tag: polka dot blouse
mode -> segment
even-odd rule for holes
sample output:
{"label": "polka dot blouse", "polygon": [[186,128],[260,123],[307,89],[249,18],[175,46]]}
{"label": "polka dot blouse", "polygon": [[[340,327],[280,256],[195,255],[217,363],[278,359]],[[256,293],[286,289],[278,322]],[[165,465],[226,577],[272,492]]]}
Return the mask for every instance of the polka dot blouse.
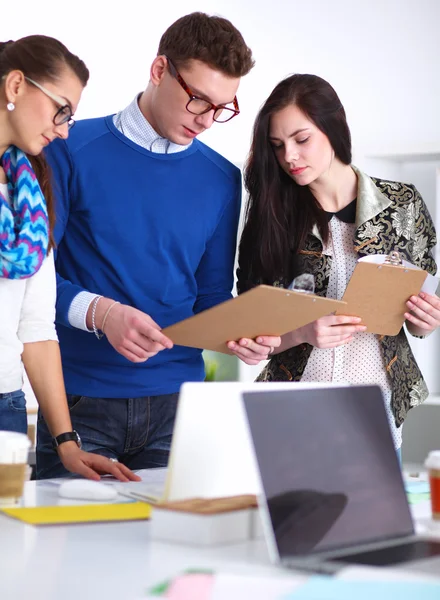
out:
{"label": "polka dot blouse", "polygon": [[[311,354],[302,377],[302,381],[312,381],[342,383],[379,384],[382,390],[390,426],[396,449],[401,447],[402,439],[402,427],[397,428],[395,424],[391,409],[391,383],[384,362],[377,335],[373,334],[360,332],[355,334],[352,342],[335,348],[327,349],[314,348]],[[333,258],[327,293],[327,297],[340,300],[345,292],[346,287],[356,265],[357,255],[353,247],[354,223],[347,223],[334,216],[329,221],[330,234],[328,242],[322,251],[326,255]]]}

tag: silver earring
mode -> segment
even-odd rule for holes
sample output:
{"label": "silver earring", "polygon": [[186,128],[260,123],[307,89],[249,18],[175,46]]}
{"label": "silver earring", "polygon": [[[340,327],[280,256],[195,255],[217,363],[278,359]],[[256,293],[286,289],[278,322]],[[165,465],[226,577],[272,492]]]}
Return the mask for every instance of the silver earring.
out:
{"label": "silver earring", "polygon": [[9,102],[7,105],[7,110],[12,112],[15,108],[15,104],[13,102]]}

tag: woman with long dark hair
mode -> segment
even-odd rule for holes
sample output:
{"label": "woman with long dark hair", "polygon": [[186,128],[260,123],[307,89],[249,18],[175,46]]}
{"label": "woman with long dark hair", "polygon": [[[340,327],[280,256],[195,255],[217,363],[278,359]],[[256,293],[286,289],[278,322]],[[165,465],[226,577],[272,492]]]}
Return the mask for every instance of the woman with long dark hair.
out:
{"label": "woman with long dark hair", "polygon": [[[245,224],[239,248],[238,292],[242,292],[260,283],[287,287],[298,274],[313,273],[317,295],[341,299],[358,259],[369,254],[386,254],[397,249],[403,258],[433,274],[437,271],[432,251],[436,242],[434,226],[426,206],[415,186],[370,177],[351,165],[351,139],[344,109],[336,92],[328,82],[315,75],[295,74],[280,82],[263,105],[255,122],[250,153],[245,170],[245,182],[249,195]],[[397,336],[377,336],[366,332],[358,317],[329,315],[283,336],[281,346],[273,351],[270,361],[258,378],[262,381],[318,381],[380,384],[382,389],[396,448],[401,446],[401,426],[409,409],[423,401],[428,396],[428,390],[412,353],[403,327]],[[440,325],[440,302],[438,298],[421,292],[407,301],[406,328],[411,334],[423,337]]]}
{"label": "woman with long dark hair", "polygon": [[82,451],[79,438],[72,428],[64,387],[58,343],[54,324],[56,291],[52,233],[55,216],[49,170],[42,150],[56,138],[67,138],[69,128],[74,124],[73,117],[89,75],[86,65],[55,38],[35,35],[0,44],[0,429],[25,433],[27,429],[26,404],[23,390],[23,365],[52,435],[54,448],[68,470],[97,480],[100,473],[111,473],[120,479],[136,478],[127,468],[104,457]]}

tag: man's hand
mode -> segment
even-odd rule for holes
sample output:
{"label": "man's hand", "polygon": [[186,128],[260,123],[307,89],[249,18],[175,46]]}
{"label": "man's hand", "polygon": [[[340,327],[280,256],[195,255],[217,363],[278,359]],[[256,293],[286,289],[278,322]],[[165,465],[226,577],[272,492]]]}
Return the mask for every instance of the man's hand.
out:
{"label": "man's hand", "polygon": [[[153,321],[150,316],[135,308],[115,302],[107,298],[101,298],[96,307],[95,323],[97,328],[101,329],[104,316],[110,307],[112,307],[106,318],[104,326],[104,332],[108,340],[115,350],[132,362],[144,362],[164,349],[173,347],[173,342],[161,333],[161,329],[158,324]],[[87,326],[91,327],[90,307],[87,317]]]}

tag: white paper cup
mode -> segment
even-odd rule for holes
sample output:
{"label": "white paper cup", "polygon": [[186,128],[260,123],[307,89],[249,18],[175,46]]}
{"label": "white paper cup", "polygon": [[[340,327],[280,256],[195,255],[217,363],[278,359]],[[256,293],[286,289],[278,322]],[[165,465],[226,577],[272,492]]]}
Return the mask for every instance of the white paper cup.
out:
{"label": "white paper cup", "polygon": [[432,512],[432,518],[440,523],[440,450],[435,451],[431,451],[425,461],[425,466],[429,473],[430,489]]}
{"label": "white paper cup", "polygon": [[27,435],[21,433],[6,431],[0,431],[0,505],[10,504],[16,502],[21,498],[28,469],[27,468],[28,452],[31,444]]}

